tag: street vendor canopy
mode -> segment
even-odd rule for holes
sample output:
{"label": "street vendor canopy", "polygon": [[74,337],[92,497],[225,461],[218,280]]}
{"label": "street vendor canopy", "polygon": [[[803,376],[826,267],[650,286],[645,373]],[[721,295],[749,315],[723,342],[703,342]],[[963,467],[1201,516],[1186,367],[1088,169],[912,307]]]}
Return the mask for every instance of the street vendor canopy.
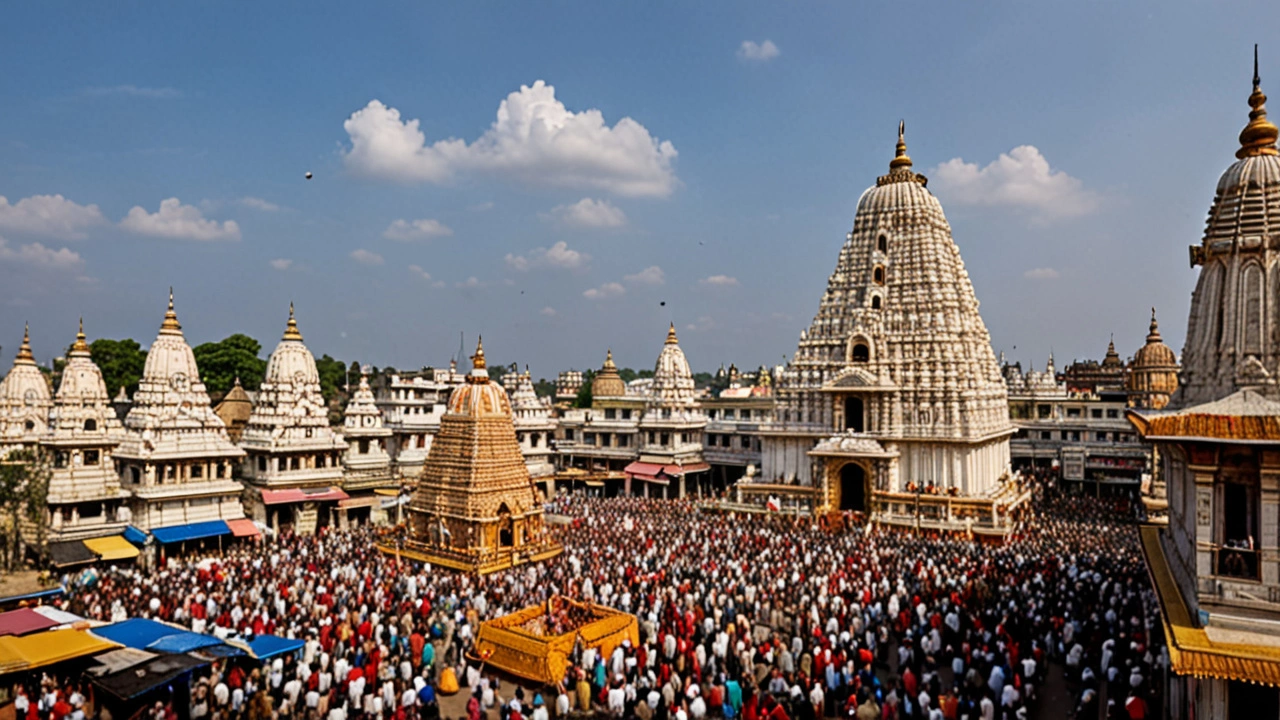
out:
{"label": "street vendor canopy", "polygon": [[91,679],[94,685],[123,700],[131,699],[170,682],[193,669],[210,663],[192,656],[181,654],[159,656],[146,662],[109,675]]}
{"label": "street vendor canopy", "polygon": [[63,623],[57,622],[29,608],[24,608],[0,613],[0,636],[21,636],[49,629]]}
{"label": "street vendor canopy", "polygon": [[151,534],[161,543],[172,543],[226,535],[232,532],[225,521],[221,520],[203,522],[152,529]]}
{"label": "street vendor canopy", "polygon": [[102,637],[124,646],[156,652],[181,653],[222,644],[221,640],[211,635],[196,633],[158,621],[141,618],[133,618],[121,622],[96,628],[92,632]]}
{"label": "street vendor canopy", "polygon": [[131,559],[135,558],[140,554],[138,548],[120,535],[87,539],[83,541],[84,545],[102,559],[107,561]]}
{"label": "street vendor canopy", "polygon": [[307,490],[299,489],[271,490],[262,490],[263,505],[269,505],[324,501],[341,501],[349,497],[344,491],[336,487],[330,487]]}
{"label": "street vendor canopy", "polygon": [[304,641],[291,639],[268,634],[263,634],[257,636],[247,644],[259,659],[267,659],[279,655],[294,652],[304,647]]}
{"label": "street vendor canopy", "polygon": [[67,567],[94,562],[98,559],[97,555],[80,540],[50,543],[48,549],[51,564],[59,568]]}
{"label": "street vendor canopy", "polygon": [[256,537],[260,536],[260,532],[252,520],[245,518],[226,521],[227,525],[230,529],[232,535],[236,537]]}
{"label": "street vendor canopy", "polygon": [[31,670],[76,658],[100,653],[119,647],[117,643],[102,638],[81,630],[66,629],[46,631],[20,637],[14,636],[0,637],[0,674]]}

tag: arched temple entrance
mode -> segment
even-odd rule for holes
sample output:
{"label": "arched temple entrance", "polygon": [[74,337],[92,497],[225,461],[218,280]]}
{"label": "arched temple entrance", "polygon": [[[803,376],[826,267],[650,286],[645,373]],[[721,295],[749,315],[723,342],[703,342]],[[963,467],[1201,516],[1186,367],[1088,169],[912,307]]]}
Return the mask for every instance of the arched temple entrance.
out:
{"label": "arched temple entrance", "polygon": [[856,462],[850,462],[840,468],[840,497],[839,510],[844,511],[848,510],[862,512],[866,512],[867,508],[866,487],[866,470]]}
{"label": "arched temple entrance", "polygon": [[864,404],[862,399],[857,396],[848,396],[845,398],[844,409],[845,430],[861,433],[865,431],[864,414]]}
{"label": "arched temple entrance", "polygon": [[502,548],[513,547],[513,534],[511,514],[509,509],[504,502],[499,508],[498,513],[498,545]]}

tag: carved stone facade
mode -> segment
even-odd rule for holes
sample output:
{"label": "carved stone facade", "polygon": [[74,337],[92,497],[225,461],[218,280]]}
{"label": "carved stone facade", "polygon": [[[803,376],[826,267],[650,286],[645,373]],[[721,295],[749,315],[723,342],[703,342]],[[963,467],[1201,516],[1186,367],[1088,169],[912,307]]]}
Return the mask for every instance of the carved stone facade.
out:
{"label": "carved stone facade", "polygon": [[563,548],[552,541],[543,523],[543,496],[532,481],[515,433],[512,409],[506,392],[488,378],[482,346],[478,346],[466,383],[453,391],[409,506],[411,538],[402,550],[406,555],[454,569],[483,574],[556,556]]}
{"label": "carved stone facade", "polygon": [[[763,430],[762,482],[815,486],[825,494],[831,508],[868,510],[871,490],[902,491],[912,484],[972,496],[991,494],[1008,471],[1010,425],[1006,389],[967,273],[938,200],[926,189],[927,178],[914,172],[900,131],[896,155],[886,175],[860,197],[854,221],[811,326],[802,333],[794,358],[776,378],[777,405],[773,425]],[[818,444],[835,433],[865,436],[866,442],[828,447]],[[842,484],[851,490],[839,494],[830,488]]]}
{"label": "carved stone facade", "polygon": [[230,442],[223,422],[214,412],[191,350],[184,337],[175,312],[171,292],[169,306],[158,335],[148,351],[143,374],[124,423],[127,433],[116,452],[123,487],[132,493],[133,524],[144,530],[212,520],[231,520],[245,518],[241,500],[242,485],[232,477],[246,453]]}
{"label": "carved stone facade", "polygon": [[52,435],[42,442],[54,455],[48,493],[48,537],[50,541],[72,540],[110,535],[123,531],[131,518],[126,502],[130,494],[122,489],[112,454],[124,437],[124,429],[113,408],[100,370],[92,360],[82,325],[63,369],[50,420]]}

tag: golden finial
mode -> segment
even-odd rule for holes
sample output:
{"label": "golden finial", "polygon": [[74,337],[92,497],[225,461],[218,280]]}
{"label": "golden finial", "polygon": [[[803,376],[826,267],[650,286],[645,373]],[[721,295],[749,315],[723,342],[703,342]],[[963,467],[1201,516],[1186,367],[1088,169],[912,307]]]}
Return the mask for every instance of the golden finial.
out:
{"label": "golden finial", "polygon": [[484,370],[487,368],[482,342],[482,336],[478,336],[478,340],[476,352],[471,358],[473,367],[473,370]]}
{"label": "golden finial", "polygon": [[1155,342],[1161,342],[1162,339],[1158,329],[1158,325],[1156,317],[1156,311],[1154,307],[1152,307],[1152,313],[1147,340],[1148,344]]}
{"label": "golden finial", "polygon": [[90,348],[86,341],[86,337],[83,330],[83,319],[81,316],[79,323],[79,329],[76,337],[76,341],[71,348],[71,352],[76,353],[74,352],[90,353]]}
{"label": "golden finial", "polygon": [[162,331],[167,330],[181,332],[181,326],[178,321],[174,307],[174,295],[172,285],[169,290],[168,308],[161,326]]}
{"label": "golden finial", "polygon": [[294,315],[294,305],[290,301],[289,314],[286,330],[283,335],[283,340],[295,340],[301,342],[303,338],[298,329]]}
{"label": "golden finial", "polygon": [[612,355],[611,348],[607,350],[606,359],[603,366],[603,369],[616,369],[616,366],[613,360]]}
{"label": "golden finial", "polygon": [[19,363],[28,364],[34,364],[35,360],[30,346],[29,335],[29,323],[24,323],[24,336],[18,353],[15,360],[15,364]]}
{"label": "golden finial", "polygon": [[1257,43],[1255,44],[1254,57],[1253,89],[1248,100],[1251,110],[1249,115],[1250,121],[1238,136],[1242,147],[1236,152],[1236,157],[1241,159],[1253,156],[1280,154],[1276,146],[1277,139],[1280,138],[1280,129],[1267,119],[1265,104],[1267,97],[1261,90],[1258,69]]}
{"label": "golden finial", "polygon": [[905,120],[900,120],[898,136],[896,147],[895,157],[890,163],[890,167],[891,171],[900,169],[909,169],[912,165],[912,160],[907,154],[907,150],[905,140]]}
{"label": "golden finial", "polygon": [[666,339],[665,344],[677,344],[678,342],[674,325],[674,323],[672,322],[669,329],[668,335]]}

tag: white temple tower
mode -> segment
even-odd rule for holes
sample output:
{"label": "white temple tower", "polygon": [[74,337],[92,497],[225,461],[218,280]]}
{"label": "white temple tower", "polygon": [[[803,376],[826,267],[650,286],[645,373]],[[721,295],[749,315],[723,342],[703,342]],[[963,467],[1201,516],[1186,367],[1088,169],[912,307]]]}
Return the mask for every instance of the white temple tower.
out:
{"label": "white temple tower", "polygon": [[[369,518],[375,523],[385,522],[389,517],[399,518],[398,508],[389,512],[381,507],[383,499],[398,502],[398,483],[391,468],[391,459],[386,447],[393,433],[384,423],[368,381],[367,369],[362,367],[359,385],[345,408],[343,434],[348,447],[343,455],[344,483],[343,488],[351,497],[353,508],[369,507]],[[348,509],[347,515],[352,516],[354,510]],[[356,511],[354,514],[363,515],[363,511]]]}
{"label": "white temple tower", "polygon": [[926,189],[927,178],[912,171],[900,124],[896,155],[887,173],[861,195],[853,223],[810,328],[802,333],[795,356],[776,380],[777,409],[771,429],[764,435],[761,482],[815,486],[822,494],[817,504],[828,509],[874,512],[872,493],[903,493],[925,488],[942,496],[987,496],[996,491],[1010,464],[1009,436],[1015,431],[1008,417],[1007,393],[972,286],[939,201]]}
{"label": "white temple tower", "polygon": [[235,520],[245,518],[241,502],[242,487],[233,474],[245,452],[230,442],[223,422],[213,411],[190,346],[186,342],[174,309],[171,289],[168,308],[156,339],[149,349],[139,387],[124,423],[127,433],[116,452],[123,487],[133,493],[132,509],[133,523],[141,529],[152,530],[216,520]]}
{"label": "white temple tower", "polygon": [[254,519],[276,528],[289,524],[297,533],[312,534],[318,525],[336,524],[337,503],[348,498],[341,488],[343,476],[342,457],[347,448],[346,441],[330,428],[316,364],[298,329],[292,304],[283,338],[269,358],[265,375],[256,395],[253,410],[239,443],[246,452],[242,475],[248,486],[246,502]]}
{"label": "white temple tower", "polygon": [[644,493],[666,497],[683,497],[695,482],[698,474],[704,474],[711,468],[703,459],[703,436],[707,422],[706,417],[696,400],[695,382],[688,361],[679,345],[673,323],[656,362],[643,415],[638,423],[640,454],[638,460],[625,467],[629,492],[637,492],[636,481],[646,482]]}
{"label": "white temple tower", "polygon": [[49,415],[53,405],[49,384],[35,361],[30,345],[28,328],[24,327],[23,340],[10,371],[0,383],[0,458],[15,449],[32,447],[49,435]]}
{"label": "white temple tower", "polygon": [[92,360],[81,320],[80,329],[69,353],[55,398],[51,419],[52,435],[42,442],[54,455],[47,500],[49,513],[49,541],[75,540],[117,534],[125,529],[131,517],[126,502],[130,493],[123,491],[113,458],[114,451],[124,438],[124,428],[116,414],[99,368]]}

